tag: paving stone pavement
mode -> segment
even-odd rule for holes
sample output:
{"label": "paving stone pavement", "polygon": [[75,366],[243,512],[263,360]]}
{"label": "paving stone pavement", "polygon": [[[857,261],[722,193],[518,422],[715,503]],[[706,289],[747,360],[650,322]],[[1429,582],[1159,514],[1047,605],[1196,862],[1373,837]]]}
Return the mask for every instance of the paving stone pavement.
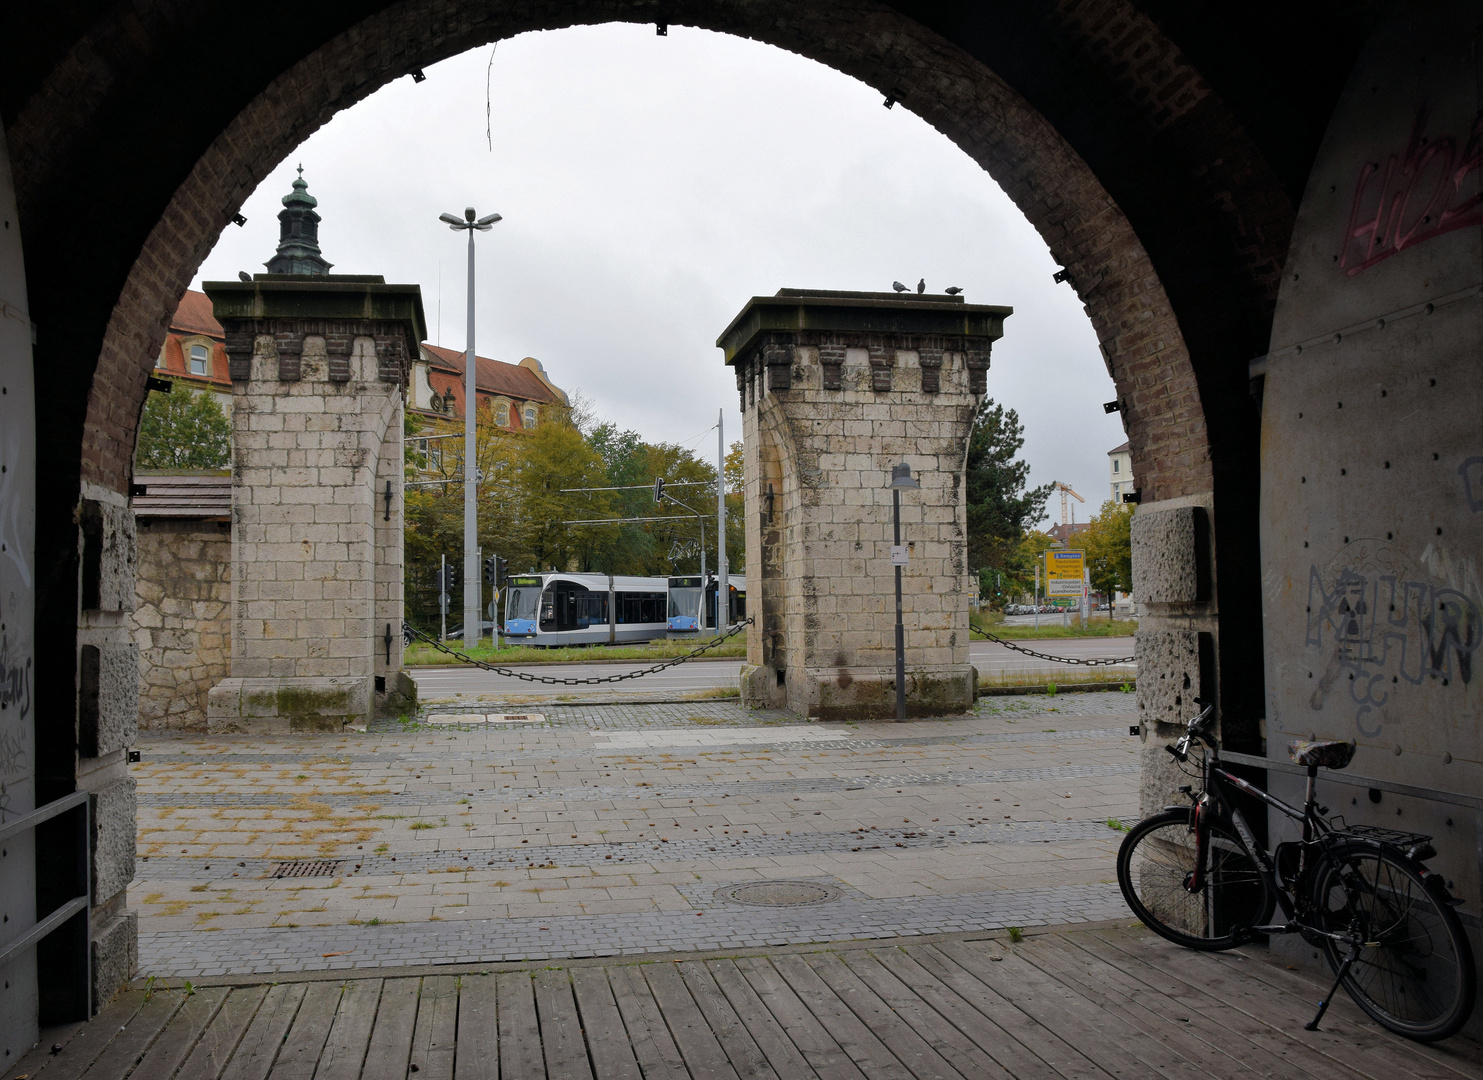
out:
{"label": "paving stone pavement", "polygon": [[[657,705],[543,706],[543,724],[455,729],[394,724],[394,730],[278,739],[208,736],[149,738],[138,765],[141,851],[129,903],[139,914],[142,973],[181,976],[593,955],[839,940],[1118,918],[1124,914],[1112,872],[1121,821],[1136,815],[1139,741],[1128,736],[1133,695],[1105,693],[989,699],[972,716],[902,723],[808,724],[782,713],[753,713],[728,700]],[[801,879],[830,885],[835,898],[814,907],[764,908],[716,899],[722,886]],[[277,865],[322,860],[329,876],[273,878]]]}

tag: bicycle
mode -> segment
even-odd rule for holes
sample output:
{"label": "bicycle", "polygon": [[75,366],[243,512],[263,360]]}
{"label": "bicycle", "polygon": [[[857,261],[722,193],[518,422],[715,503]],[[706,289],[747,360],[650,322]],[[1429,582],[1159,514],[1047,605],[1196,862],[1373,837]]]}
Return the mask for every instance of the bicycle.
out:
{"label": "bicycle", "polygon": [[[1134,825],[1120,847],[1117,864],[1118,885],[1133,912],[1149,929],[1180,945],[1199,950],[1225,950],[1272,935],[1296,934],[1323,951],[1336,979],[1306,1029],[1315,1032],[1340,984],[1371,1018],[1396,1033],[1421,1042],[1441,1039],[1456,1033],[1467,1021],[1476,995],[1473,956],[1443,878],[1423,864],[1436,854],[1428,835],[1344,823],[1316,801],[1318,768],[1343,769],[1353,760],[1355,742],[1295,741],[1288,746],[1291,760],[1307,769],[1306,799],[1300,810],[1221,768],[1219,742],[1212,734],[1214,706],[1197,700],[1204,708],[1179,741],[1164,748],[1184,766],[1195,742],[1206,748],[1199,762],[1200,793],[1189,784],[1179,787],[1192,805],[1172,805]],[[1231,795],[1237,790],[1302,824],[1302,840],[1278,843],[1271,853],[1258,843]],[[1275,907],[1281,908],[1282,921],[1272,922]]]}

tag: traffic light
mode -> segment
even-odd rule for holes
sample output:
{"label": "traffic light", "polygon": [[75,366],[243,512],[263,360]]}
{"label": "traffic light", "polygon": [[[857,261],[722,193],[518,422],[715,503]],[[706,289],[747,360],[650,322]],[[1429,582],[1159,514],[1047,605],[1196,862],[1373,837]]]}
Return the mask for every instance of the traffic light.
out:
{"label": "traffic light", "polygon": [[508,575],[508,558],[496,557],[495,577],[494,584],[499,585],[503,585]]}
{"label": "traffic light", "polygon": [[456,585],[456,567],[449,565],[436,572],[435,579],[439,592],[443,594],[450,593]]}
{"label": "traffic light", "polygon": [[497,583],[497,568],[498,560],[496,556],[491,555],[483,560],[483,580],[485,584],[493,585]]}
{"label": "traffic light", "polygon": [[653,496],[655,503],[660,503],[664,495],[664,487],[665,481],[663,477],[655,477]]}

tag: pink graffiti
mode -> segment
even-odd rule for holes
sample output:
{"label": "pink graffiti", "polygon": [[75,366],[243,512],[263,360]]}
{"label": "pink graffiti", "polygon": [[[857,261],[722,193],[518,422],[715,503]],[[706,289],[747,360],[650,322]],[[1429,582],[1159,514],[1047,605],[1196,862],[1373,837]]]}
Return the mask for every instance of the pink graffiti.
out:
{"label": "pink graffiti", "polygon": [[1339,265],[1352,277],[1403,250],[1446,233],[1483,223],[1483,190],[1465,196],[1462,190],[1483,164],[1483,112],[1476,117],[1460,154],[1457,139],[1449,135],[1428,137],[1425,132],[1429,109],[1421,106],[1404,153],[1387,155],[1383,163],[1369,159],[1361,165],[1353,194],[1351,209],[1341,244]]}

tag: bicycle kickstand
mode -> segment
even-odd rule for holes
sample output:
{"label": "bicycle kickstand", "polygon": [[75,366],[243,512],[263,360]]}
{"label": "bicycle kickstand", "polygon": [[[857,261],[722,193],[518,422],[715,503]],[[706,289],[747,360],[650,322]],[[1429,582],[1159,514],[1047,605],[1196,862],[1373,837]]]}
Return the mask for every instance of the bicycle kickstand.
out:
{"label": "bicycle kickstand", "polygon": [[1316,1031],[1334,996],[1338,991],[1351,966],[1358,957],[1360,948],[1359,944],[1352,942],[1350,946],[1349,954],[1340,965],[1334,982],[1328,994],[1320,1001],[1316,1015],[1303,1029],[1309,1031]]}

